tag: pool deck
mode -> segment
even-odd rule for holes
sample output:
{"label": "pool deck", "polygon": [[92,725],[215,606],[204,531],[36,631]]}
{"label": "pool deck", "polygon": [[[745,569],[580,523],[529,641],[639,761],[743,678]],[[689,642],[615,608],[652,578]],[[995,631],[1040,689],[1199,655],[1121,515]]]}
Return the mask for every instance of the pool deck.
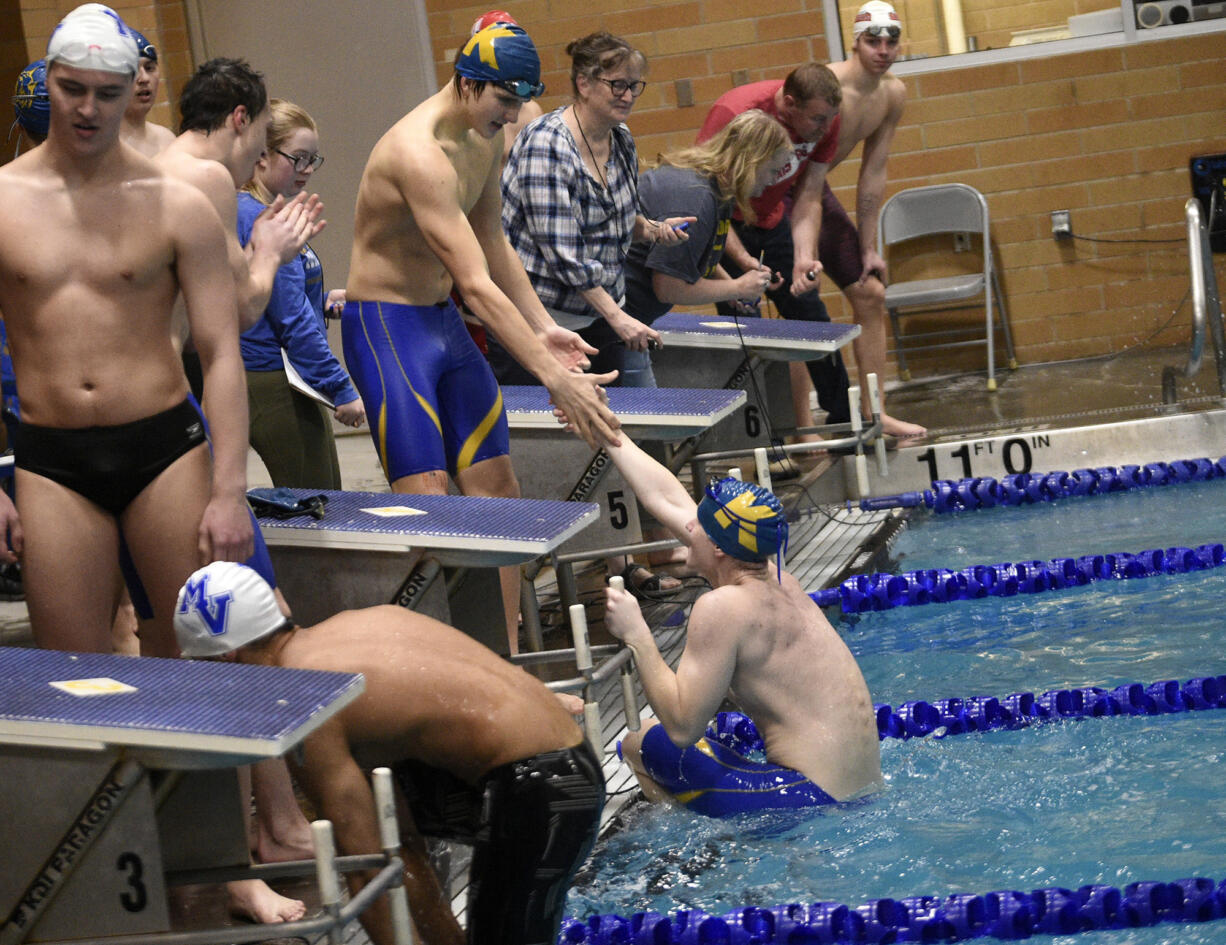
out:
{"label": "pool deck", "polygon": [[[988,393],[982,373],[921,380],[889,387],[888,404],[892,414],[928,426],[930,436],[904,449],[908,450],[1022,430],[1060,430],[1222,410],[1210,357],[1196,378],[1179,380],[1180,405],[1165,408],[1161,396],[1162,368],[1186,361],[1185,348],[1131,351],[1111,359],[1026,366],[998,372],[998,392]],[[800,477],[775,481],[776,490],[795,516],[788,566],[808,588],[826,587],[849,572],[871,567],[875,542],[894,513],[859,513],[829,504],[821,484],[837,472],[837,462],[817,454],[799,460]],[[634,793],[631,775],[612,752],[616,740],[624,734],[620,719],[620,689],[616,676],[597,693],[602,707],[605,768],[610,798],[602,826],[607,829]],[[338,431],[338,447],[345,486],[353,490],[386,491],[386,483],[366,432]],[[684,644],[685,602],[701,593],[701,582],[691,578],[675,600],[644,607],[663,649],[675,660]],[[536,581],[545,624],[546,647],[568,647],[554,576],[547,568]],[[177,914],[186,925],[217,921],[224,912],[224,899],[216,892],[194,889]],[[579,573],[580,595],[586,604],[594,643],[605,642],[599,590],[603,583],[603,567]],[[24,603],[0,602],[0,645],[29,644],[29,625]],[[249,463],[250,486],[270,485],[263,466],[252,452]],[[1226,452],[1225,439],[1196,454],[1216,457]],[[312,900],[314,891],[307,884],[282,890]],[[348,940],[357,943],[366,941],[359,928],[351,927]],[[455,882],[456,905],[463,908],[463,882]]]}

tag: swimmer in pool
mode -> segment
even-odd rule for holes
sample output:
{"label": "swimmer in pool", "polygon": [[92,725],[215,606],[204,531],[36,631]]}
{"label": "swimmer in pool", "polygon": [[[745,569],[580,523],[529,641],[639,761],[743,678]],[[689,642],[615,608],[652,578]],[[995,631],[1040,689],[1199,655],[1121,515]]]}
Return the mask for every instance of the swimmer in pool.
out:
{"label": "swimmer in pool", "polygon": [[[471,36],[456,56],[453,80],[398,121],[374,146],[359,185],[342,333],[346,365],[366,407],[372,436],[392,490],[404,493],[446,494],[451,476],[462,494],[515,497],[519,490],[509,457],[509,435],[501,392],[486,361],[472,341],[449,294],[453,286],[490,333],[546,387],[586,441],[594,446],[616,439],[617,422],[598,387],[617,376],[579,374],[596,350],[553,322],[536,295],[521,262],[502,232],[499,182],[505,126],[516,119],[524,103],[542,94],[539,56],[530,38],[516,25],[492,25]],[[518,651],[519,568],[503,568],[501,575],[510,651]]]}
{"label": "swimmer in pool", "polygon": [[[282,615],[269,587],[254,571],[241,565],[220,562],[193,573],[181,592],[174,624],[185,657],[228,657],[251,664],[363,674],[366,688],[357,700],[314,732],[290,758],[295,775],[320,816],[333,821],[339,853],[349,855],[382,851],[368,770],[389,765],[409,807],[399,813],[409,906],[423,941],[436,945],[466,940],[430,867],[422,835],[473,844],[467,938],[474,945],[554,943],[561,921],[566,889],[594,842],[604,801],[604,782],[599,760],[560,701],[541,683],[459,631],[426,616],[391,605],[342,612],[310,628],[297,627]],[[360,918],[374,945],[389,945],[394,940],[383,897]]]}
{"label": "swimmer in pool", "polygon": [[[623,740],[621,750],[650,800],[692,800],[719,784],[676,784],[672,776],[690,766],[687,753],[710,753],[705,741],[694,748],[723,701],[729,699],[753,719],[764,741],[768,769],[792,769],[780,784],[797,791],[802,777],[818,789],[806,788],[815,803],[842,802],[874,789],[881,781],[878,738],[872,701],[856,661],[840,637],[792,575],[779,568],[789,528],[777,498],[759,487],[727,478],[710,486],[701,504],[696,504],[676,478],[624,436],[620,446],[605,447],[647,511],[688,547],[689,564],[711,583],[713,590],[694,602],[686,645],[675,673],[663,660],[634,597],[624,590],[607,588],[606,626],[630,647],[649,703],[657,718]],[[758,798],[756,807],[793,806],[791,799]]]}

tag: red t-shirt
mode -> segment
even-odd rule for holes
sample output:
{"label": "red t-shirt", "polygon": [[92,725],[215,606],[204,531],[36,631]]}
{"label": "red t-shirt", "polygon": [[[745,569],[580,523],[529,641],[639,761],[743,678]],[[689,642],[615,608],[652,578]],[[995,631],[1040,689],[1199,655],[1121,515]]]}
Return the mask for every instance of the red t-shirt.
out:
{"label": "red t-shirt", "polygon": [[[841,119],[836,115],[824,137],[816,142],[802,141],[784,124],[794,146],[793,158],[780,170],[774,182],[751,202],[758,220],[756,226],[768,229],[778,226],[785,213],[785,199],[797,179],[809,163],[828,164],[836,154]],[[737,87],[724,94],[713,104],[697,137],[698,144],[707,140],[740,113],[756,108],[779,119],[775,104],[775,95],[783,87],[783,80],[766,80]]]}

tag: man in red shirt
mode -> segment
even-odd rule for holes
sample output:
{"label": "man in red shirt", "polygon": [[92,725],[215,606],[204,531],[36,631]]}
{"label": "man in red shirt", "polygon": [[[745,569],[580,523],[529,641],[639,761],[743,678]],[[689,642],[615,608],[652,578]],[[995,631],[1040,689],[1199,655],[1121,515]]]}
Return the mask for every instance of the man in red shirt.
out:
{"label": "man in red shirt", "polygon": [[[847,296],[863,335],[853,344],[861,380],[869,372],[884,378],[886,347],[883,273],[874,245],[862,247],[859,235],[825,182],[827,170],[844,157],[851,147],[841,147],[843,91],[838,77],[825,65],[810,63],[797,68],[783,80],[767,80],[732,89],[714,103],[697,138],[705,141],[736,115],[751,108],[761,109],[781,122],[795,145],[794,158],[783,167],[774,183],[752,202],[758,220],[753,226],[735,218],[725,249],[724,266],[734,276],[761,261],[784,276],[785,285],[767,293],[784,318],[825,321],[830,319],[817,293],[821,271],[827,271]],[[827,412],[830,423],[849,420],[846,393],[849,381],[840,355],[807,364],[822,409]],[[904,437],[923,434],[923,428],[882,414],[884,432]],[[871,251],[873,266],[864,265]]]}

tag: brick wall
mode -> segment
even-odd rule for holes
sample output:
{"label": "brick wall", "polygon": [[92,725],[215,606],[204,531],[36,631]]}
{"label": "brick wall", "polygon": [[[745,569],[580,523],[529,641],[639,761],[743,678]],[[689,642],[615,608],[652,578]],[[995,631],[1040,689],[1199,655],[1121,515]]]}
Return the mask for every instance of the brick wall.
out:
{"label": "brick wall", "polygon": [[[1162,330],[1187,285],[1185,252],[1179,243],[1057,243],[1050,235],[1050,210],[1071,209],[1074,233],[1116,240],[1180,238],[1190,154],[1226,151],[1226,87],[1221,72],[1222,33],[906,78],[910,102],[891,157],[889,190],[956,179],[984,191],[993,215],[993,233],[1020,358],[1025,363],[1117,351],[1154,335],[1154,343],[1173,344],[1187,338],[1187,309]],[[540,46],[548,89],[543,104],[551,109],[569,100],[567,42],[600,26],[626,36],[649,56],[648,86],[630,121],[643,158],[691,141],[711,102],[734,84],[781,76],[800,62],[827,57],[819,0],[760,0],[750,9],[740,0],[606,0],[599,15],[565,0],[516,0],[512,10]],[[153,120],[173,127],[169,106],[192,67],[181,0],[117,0],[115,7],[157,43],[163,60],[163,87]],[[426,0],[439,82],[450,77],[452,55],[486,4],[459,5],[455,0]],[[75,1],[19,0],[27,61],[41,54],[48,32]],[[830,177],[845,205],[853,206],[858,151]],[[943,353],[916,369],[981,365],[983,353],[972,350]],[[893,259],[896,273],[927,272],[927,262]],[[823,294],[835,319],[850,317],[839,294]],[[678,109],[676,82],[690,83],[694,106]],[[1102,6],[1101,0],[1068,0],[1080,12]],[[18,17],[0,0],[0,16],[7,25]],[[918,25],[924,5],[903,8]],[[973,324],[976,312],[954,317]],[[1219,280],[1226,284],[1226,267],[1219,265]]]}
{"label": "brick wall", "polygon": [[[162,80],[157,100],[149,115],[149,121],[174,128],[175,120],[169,103],[176,101],[178,90],[193,70],[182,0],[112,0],[108,4],[128,23],[148,37],[158,49]],[[78,0],[0,0],[0,18],[4,39],[0,47],[0,86],[7,116],[7,103],[18,72],[28,63],[44,56],[49,34],[63,16],[79,5]],[[9,151],[3,155],[4,161],[12,157]],[[6,129],[10,120],[6,117],[3,122]]]}
{"label": "brick wall", "polygon": [[[1190,154],[1226,151],[1226,89],[1221,70],[1222,33],[906,78],[909,104],[891,156],[889,191],[941,181],[964,181],[985,192],[993,217],[994,240],[1021,362],[1048,361],[1116,351],[1158,333],[1153,343],[1172,344],[1187,339],[1187,305],[1169,328],[1158,332],[1184,294],[1188,280],[1185,249],[1179,243],[1057,243],[1050,235],[1050,210],[1070,209],[1075,234],[1113,239],[1176,239],[1182,236],[1183,203],[1189,193],[1187,161]],[[518,0],[511,10],[541,47],[548,92],[543,103],[548,110],[568,101],[566,42],[601,26],[624,35],[649,56],[649,85],[630,120],[642,157],[691,141],[711,102],[734,84],[783,75],[796,64],[827,56],[819,0],[763,0],[748,7],[740,0],[608,0],[597,15],[564,0]],[[452,54],[486,4],[458,6],[454,0],[426,0],[440,83],[450,77]],[[982,350],[963,349],[916,362],[919,369],[982,366]],[[853,207],[858,151],[831,178],[846,206]],[[690,80],[695,105],[678,109],[674,82]],[[835,319],[850,316],[838,293],[823,294]],[[1100,0],[1073,0],[1077,14],[1105,6]],[[895,261],[900,273],[919,271],[912,261]],[[1219,280],[1226,284],[1226,267],[1219,266]]]}

